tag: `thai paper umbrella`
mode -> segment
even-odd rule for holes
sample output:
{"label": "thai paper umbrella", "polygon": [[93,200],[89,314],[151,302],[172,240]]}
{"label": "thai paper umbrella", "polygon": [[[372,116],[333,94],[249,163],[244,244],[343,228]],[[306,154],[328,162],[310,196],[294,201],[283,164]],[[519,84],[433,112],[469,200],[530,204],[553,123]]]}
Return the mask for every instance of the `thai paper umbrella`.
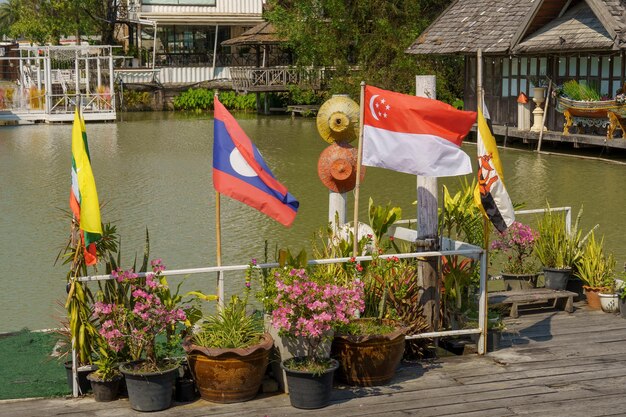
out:
{"label": "thai paper umbrella", "polygon": [[358,137],[359,129],[359,105],[346,95],[334,95],[331,99],[327,100],[320,108],[317,115],[317,125],[318,131],[323,140],[329,143],[350,142]]}
{"label": "thai paper umbrella", "polygon": [[[329,146],[322,152],[318,161],[318,175],[323,184],[332,191],[341,193],[353,190],[356,184],[357,149],[348,143],[342,142],[340,143],[334,143]],[[362,167],[360,176],[362,182],[365,172],[365,167]]]}

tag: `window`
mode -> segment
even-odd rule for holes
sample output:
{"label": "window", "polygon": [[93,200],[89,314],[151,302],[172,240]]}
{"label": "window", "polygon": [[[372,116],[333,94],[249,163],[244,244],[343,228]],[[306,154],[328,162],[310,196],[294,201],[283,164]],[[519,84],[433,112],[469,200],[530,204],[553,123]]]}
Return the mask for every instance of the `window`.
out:
{"label": "window", "polygon": [[193,5],[212,6],[216,6],[216,0],[142,0],[142,4],[147,5]]}

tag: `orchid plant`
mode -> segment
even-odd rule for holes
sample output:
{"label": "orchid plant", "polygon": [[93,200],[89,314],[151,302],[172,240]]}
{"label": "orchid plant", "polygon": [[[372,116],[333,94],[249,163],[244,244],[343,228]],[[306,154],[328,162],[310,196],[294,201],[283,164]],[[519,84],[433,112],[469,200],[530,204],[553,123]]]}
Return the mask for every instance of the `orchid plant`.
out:
{"label": "orchid plant", "polygon": [[176,342],[180,336],[175,332],[178,325],[185,322],[187,318],[185,311],[165,296],[170,295],[167,282],[162,275],[165,267],[160,259],[151,261],[152,273],[148,273],[145,278],[140,278],[132,269],[124,271],[119,268],[110,273],[120,285],[129,285],[132,297],[129,303],[115,303],[95,302],[94,307],[94,313],[102,324],[99,332],[113,352],[127,351],[133,360],[146,359],[141,370],[150,371],[161,370],[166,365],[157,351],[156,340],[159,335],[164,335],[170,345]]}
{"label": "orchid plant", "polygon": [[499,234],[498,238],[491,244],[491,249],[505,254],[506,258],[504,269],[505,273],[518,274],[531,274],[536,272],[537,270],[533,257],[533,252],[536,240],[538,239],[538,233],[528,226],[519,222],[515,222],[507,228],[505,232]]}
{"label": "orchid plant", "polygon": [[339,286],[331,283],[319,284],[310,280],[305,269],[292,269],[289,273],[292,278],[291,282],[287,283],[281,280],[276,281],[277,288],[276,307],[272,314],[272,324],[284,334],[307,339],[308,345],[307,359],[312,364],[320,364],[326,360],[320,358],[319,347],[324,338],[328,337],[329,331],[339,324],[347,324],[356,313],[364,309],[363,292],[363,284],[357,281],[347,286]]}

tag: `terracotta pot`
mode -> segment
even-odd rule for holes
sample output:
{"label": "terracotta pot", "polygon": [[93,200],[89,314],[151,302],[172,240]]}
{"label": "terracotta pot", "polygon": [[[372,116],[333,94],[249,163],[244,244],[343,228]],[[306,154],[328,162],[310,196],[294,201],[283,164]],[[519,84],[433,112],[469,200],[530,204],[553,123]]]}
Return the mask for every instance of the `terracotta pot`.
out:
{"label": "terracotta pot", "polygon": [[201,396],[204,400],[221,403],[230,403],[246,401],[255,397],[259,389],[268,364],[269,354],[273,344],[271,336],[265,332],[260,343],[244,349],[231,349],[205,348],[192,344],[190,336],[183,341],[183,347],[187,353],[188,364]]}
{"label": "terracotta pot", "polygon": [[589,308],[597,310],[601,310],[601,304],[599,294],[601,290],[602,292],[603,287],[597,287],[583,286]]}
{"label": "terracotta pot", "polygon": [[369,386],[383,385],[391,381],[403,355],[405,343],[404,328],[398,328],[392,332],[384,335],[376,335],[356,336],[335,334],[331,351],[332,357],[338,360],[340,365],[337,374],[338,379],[350,385]]}

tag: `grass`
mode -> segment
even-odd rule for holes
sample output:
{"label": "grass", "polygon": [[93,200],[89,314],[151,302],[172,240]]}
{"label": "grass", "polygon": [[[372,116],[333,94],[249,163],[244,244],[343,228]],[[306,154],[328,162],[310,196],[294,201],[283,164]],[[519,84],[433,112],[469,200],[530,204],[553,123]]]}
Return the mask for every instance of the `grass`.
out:
{"label": "grass", "polygon": [[50,356],[58,339],[57,335],[50,333],[31,332],[26,329],[16,333],[0,336],[0,381],[0,400],[24,398],[62,396],[71,394],[67,384],[66,372],[62,362]]}

